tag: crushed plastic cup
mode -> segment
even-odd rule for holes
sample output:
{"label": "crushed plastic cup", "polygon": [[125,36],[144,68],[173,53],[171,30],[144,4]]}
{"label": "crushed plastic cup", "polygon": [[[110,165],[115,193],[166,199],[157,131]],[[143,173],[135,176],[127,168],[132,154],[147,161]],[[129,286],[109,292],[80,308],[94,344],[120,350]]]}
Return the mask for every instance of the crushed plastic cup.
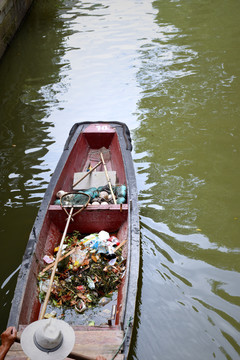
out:
{"label": "crushed plastic cup", "polygon": [[90,277],[89,275],[87,278],[87,283],[89,288],[91,289],[95,289],[95,283],[94,282]]}
{"label": "crushed plastic cup", "polygon": [[112,245],[114,245],[118,246],[120,243],[117,237],[116,236],[112,236],[107,240],[110,241],[111,241]]}
{"label": "crushed plastic cup", "polygon": [[54,262],[54,259],[51,257],[47,255],[46,254],[43,258],[44,262],[48,264],[50,264]]}
{"label": "crushed plastic cup", "polygon": [[115,258],[112,259],[107,263],[112,266],[115,265],[117,259]]}
{"label": "crushed plastic cup", "polygon": [[85,251],[84,251],[79,248],[72,254],[71,255],[71,259],[73,264],[78,267],[79,266],[83,263],[87,255]]}
{"label": "crushed plastic cup", "polygon": [[100,231],[98,235],[99,239],[99,240],[104,241],[108,240],[110,236],[109,233],[103,230],[101,231]]}
{"label": "crushed plastic cup", "polygon": [[40,281],[39,286],[40,292],[48,293],[47,292],[49,287],[50,281],[50,279],[48,279],[44,281],[42,280]]}

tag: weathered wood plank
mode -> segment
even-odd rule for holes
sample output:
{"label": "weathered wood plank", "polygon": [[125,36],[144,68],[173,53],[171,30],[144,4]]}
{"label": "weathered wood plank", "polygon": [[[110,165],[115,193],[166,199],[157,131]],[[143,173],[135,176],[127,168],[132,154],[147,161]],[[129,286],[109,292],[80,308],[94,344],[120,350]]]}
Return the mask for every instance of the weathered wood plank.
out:
{"label": "weathered wood plank", "polygon": [[[103,356],[108,360],[112,359],[113,356],[121,344],[123,337],[123,332],[120,330],[110,330],[108,329],[100,331],[101,330],[85,331],[75,331],[76,340],[73,352],[77,353],[94,358],[95,358],[99,355]],[[7,355],[5,360],[27,360],[27,357],[22,350],[21,345],[17,343],[14,343]],[[124,357],[123,354],[118,354],[115,360],[123,360]],[[18,336],[21,336],[21,333],[18,333]]]}
{"label": "weathered wood plank", "polygon": [[[97,355],[101,355],[107,358],[107,359],[111,359],[122,342],[123,337],[123,333],[121,330],[103,331],[75,331],[76,340],[75,345],[73,350],[74,352],[83,354],[83,355],[95,358]],[[115,359],[123,359],[123,355],[119,354]]]}

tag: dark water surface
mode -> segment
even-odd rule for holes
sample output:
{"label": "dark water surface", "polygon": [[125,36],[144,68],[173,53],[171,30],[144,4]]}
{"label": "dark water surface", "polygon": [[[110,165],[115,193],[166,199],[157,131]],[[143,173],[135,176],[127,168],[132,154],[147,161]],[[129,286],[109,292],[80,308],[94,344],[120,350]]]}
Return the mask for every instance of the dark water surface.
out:
{"label": "dark water surface", "polygon": [[134,331],[134,341],[130,358],[139,360],[240,359],[240,194],[239,189],[240,167],[240,89],[239,84],[240,66],[240,2],[235,0],[223,1],[190,0],[128,1],[111,0],[82,2],[57,0],[35,2],[26,20],[0,63],[0,174],[1,203],[0,320],[1,331],[5,328],[19,268],[32,225],[51,175],[59,158],[69,130],[75,122],[90,120],[125,121],[131,130],[134,147],[133,155],[138,185],[141,222],[142,257],[136,325]]}

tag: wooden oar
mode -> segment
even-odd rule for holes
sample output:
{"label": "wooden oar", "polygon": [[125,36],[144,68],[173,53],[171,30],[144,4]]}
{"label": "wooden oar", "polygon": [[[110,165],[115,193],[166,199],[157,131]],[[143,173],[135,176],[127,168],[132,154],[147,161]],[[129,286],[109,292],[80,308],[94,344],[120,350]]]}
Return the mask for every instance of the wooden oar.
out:
{"label": "wooden oar", "polygon": [[102,161],[99,162],[89,171],[81,178],[73,184],[73,188],[78,184],[86,177],[90,174],[101,164],[102,164]]}
{"label": "wooden oar", "polygon": [[115,196],[113,192],[113,191],[110,180],[107,169],[105,161],[103,157],[103,155],[101,151],[100,153],[101,159],[103,164],[105,173],[108,183],[112,196],[114,203],[115,204],[117,204]]}
{"label": "wooden oar", "polygon": [[73,210],[74,209],[73,206],[72,206],[69,214],[62,238],[60,243],[59,248],[52,272],[50,280],[50,283],[45,298],[41,311],[40,315],[39,320],[43,319],[45,314],[48,301],[50,296],[54,278],[56,271],[57,266],[61,255],[63,245],[66,235],[70,221],[72,216]]}

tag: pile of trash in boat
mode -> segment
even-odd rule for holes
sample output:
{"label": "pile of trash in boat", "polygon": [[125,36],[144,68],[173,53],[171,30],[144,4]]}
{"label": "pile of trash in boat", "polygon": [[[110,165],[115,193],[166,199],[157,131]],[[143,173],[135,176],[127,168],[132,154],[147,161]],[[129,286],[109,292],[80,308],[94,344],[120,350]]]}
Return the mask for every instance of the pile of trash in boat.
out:
{"label": "pile of trash in boat", "polygon": [[[57,307],[74,308],[79,313],[98,304],[103,304],[119,286],[124,275],[126,261],[122,256],[122,248],[117,237],[111,235],[105,231],[101,231],[98,233],[93,233],[79,240],[80,234],[76,231],[71,236],[67,236],[64,242],[62,254],[65,258],[59,262],[53,284],[50,299],[51,303]],[[43,271],[39,273],[38,279],[39,295],[40,302],[43,302],[50,282],[51,270],[46,270],[52,265],[48,265]],[[53,256],[45,255],[43,259],[46,263],[54,265],[55,257]],[[53,250],[57,253],[58,247]]]}
{"label": "pile of trash in boat", "polygon": [[[81,193],[84,193],[90,196],[90,204],[95,205],[105,205],[114,203],[110,189],[108,185],[104,186],[101,186],[97,188],[93,187],[86,190],[79,190],[79,195],[78,192],[69,194],[61,189],[56,195],[57,198],[54,203],[56,205],[60,205],[60,198],[64,195],[64,203],[65,207],[69,202],[69,206],[81,204],[82,199],[81,197]],[[127,190],[126,185],[115,185],[117,186],[112,186],[113,192],[116,198],[117,204],[122,204],[126,203]]]}

